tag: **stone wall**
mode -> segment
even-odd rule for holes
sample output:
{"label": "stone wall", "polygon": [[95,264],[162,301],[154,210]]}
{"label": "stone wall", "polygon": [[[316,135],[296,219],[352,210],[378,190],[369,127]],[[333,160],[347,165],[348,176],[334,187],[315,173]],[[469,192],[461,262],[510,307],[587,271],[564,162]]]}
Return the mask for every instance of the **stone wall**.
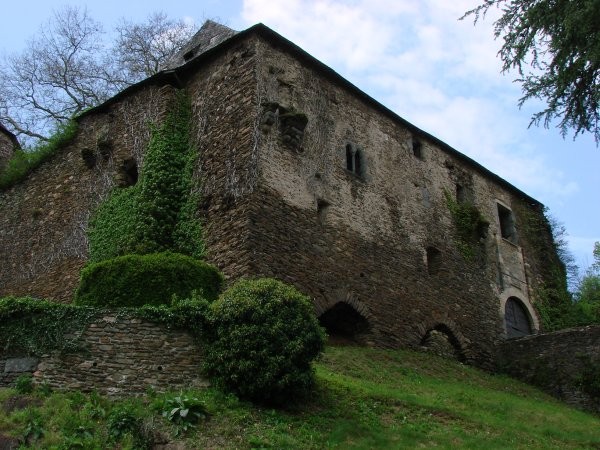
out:
{"label": "stone wall", "polygon": [[0,171],[4,169],[8,161],[12,156],[16,148],[15,137],[7,130],[0,124]]}
{"label": "stone wall", "polygon": [[[503,306],[509,296],[517,297],[527,307],[532,330],[540,328],[530,300],[531,287],[526,273],[528,244],[524,238],[514,243],[501,236],[498,203],[513,211],[521,205],[540,215],[542,206],[503,181],[400,120],[345,84],[321,67],[280,46],[260,40],[258,70],[261,128],[258,138],[260,186],[251,211],[252,274],[279,277],[312,296],[319,315],[342,301],[364,316],[371,326],[365,341],[387,346],[419,346],[429,331],[437,329],[447,334],[467,360],[482,363],[490,358],[496,340],[504,338]],[[459,184],[489,223],[487,233],[474,243],[474,256],[466,258],[457,242],[457,232],[445,195],[456,199]],[[348,170],[347,151],[361,153],[360,171]],[[439,256],[434,271],[428,256],[433,251]],[[306,122],[290,126],[289,121],[304,116]]]}
{"label": "stone wall", "polygon": [[148,86],[102,109],[81,117],[76,137],[48,161],[43,164],[20,183],[0,194],[0,260],[2,264],[0,272],[0,295],[28,295],[65,302],[70,302],[79,278],[79,271],[88,258],[86,230],[90,216],[112,187],[122,182],[122,166],[125,160],[134,159],[140,168],[150,135],[149,123],[161,123],[173,93],[170,87]]}
{"label": "stone wall", "polygon": [[588,326],[504,341],[497,346],[497,362],[499,370],[528,383],[536,385],[567,403],[600,413],[600,326]]}
{"label": "stone wall", "polygon": [[[216,265],[230,279],[246,276],[274,276],[293,284],[313,298],[317,313],[322,315],[342,302],[360,315],[368,325],[357,340],[383,346],[420,346],[433,330],[445,334],[463,359],[484,365],[490,361],[496,340],[505,338],[504,306],[508,298],[516,298],[525,306],[533,331],[539,328],[532,295],[537,283],[544,281],[538,272],[544,258],[532,250],[538,245],[519,232],[524,220],[516,214],[521,209],[540,216],[541,205],[464,156],[395,116],[310,57],[261,29],[254,33],[242,33],[177,70],[176,85],[189,93],[193,109],[192,138],[200,156],[194,176],[201,198],[196,217],[202,221],[208,261]],[[140,168],[150,133],[148,122],[159,123],[175,89],[157,82],[128,90],[106,105],[83,116],[76,139],[22,183],[0,194],[0,295],[28,295],[69,302],[87,253],[86,228],[90,215],[114,185],[121,183],[120,166],[132,158]],[[445,196],[469,198],[489,223],[488,232],[473,243],[473,257],[465,257]],[[515,239],[502,235],[499,206],[515,213]],[[347,152],[360,155],[359,168],[348,169]]]}
{"label": "stone wall", "polygon": [[206,382],[200,375],[202,356],[202,350],[188,333],[137,319],[106,312],[95,317],[77,341],[80,351],[64,354],[49,354],[38,357],[19,355],[0,355],[0,386],[8,386],[19,376],[25,374],[33,374],[36,383],[46,383],[54,389],[75,389],[83,391],[96,391],[110,395],[123,394],[139,394],[151,389],[161,391],[206,386]]}

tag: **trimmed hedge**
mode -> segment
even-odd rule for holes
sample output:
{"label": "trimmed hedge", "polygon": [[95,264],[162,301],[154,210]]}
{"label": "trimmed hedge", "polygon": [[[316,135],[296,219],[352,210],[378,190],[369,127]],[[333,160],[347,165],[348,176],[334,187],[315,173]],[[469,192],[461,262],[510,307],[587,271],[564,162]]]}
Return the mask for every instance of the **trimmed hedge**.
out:
{"label": "trimmed hedge", "polygon": [[155,305],[170,304],[174,294],[179,298],[189,298],[194,290],[208,300],[216,299],[221,289],[223,278],[221,274],[215,267],[191,257],[175,253],[166,252],[143,255],[127,255],[89,265],[82,270],[80,283],[75,295],[75,304],[108,307],[135,307],[145,305]]}
{"label": "trimmed hedge", "polygon": [[279,404],[308,393],[314,382],[314,375],[311,363],[323,350],[325,342],[325,333],[315,316],[310,299],[292,287],[274,279],[240,280],[221,295],[217,301],[210,305],[205,358],[205,371],[215,385],[234,392],[240,396],[261,403]]}

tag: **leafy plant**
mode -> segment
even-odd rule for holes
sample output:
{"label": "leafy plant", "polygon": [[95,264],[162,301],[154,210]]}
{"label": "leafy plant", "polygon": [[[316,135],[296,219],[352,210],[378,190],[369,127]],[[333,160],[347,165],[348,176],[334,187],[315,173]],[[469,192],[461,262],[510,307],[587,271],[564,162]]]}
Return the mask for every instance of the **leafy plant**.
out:
{"label": "leafy plant", "polygon": [[181,91],[174,102],[172,109],[161,126],[152,126],[152,135],[144,159],[139,181],[135,186],[115,189],[99,207],[92,218],[88,232],[90,247],[90,261],[97,262],[128,254],[144,254],[171,251],[201,258],[204,251],[200,221],[196,214],[198,199],[197,186],[194,186],[193,173],[198,154],[190,143],[189,134],[191,108],[189,100]]}
{"label": "leafy plant", "polygon": [[162,416],[166,418],[171,422],[176,425],[177,435],[187,432],[190,428],[195,427],[198,422],[209,417],[204,403],[197,398],[180,394],[180,395],[166,399],[163,406]]}
{"label": "leafy plant", "polygon": [[127,255],[89,265],[82,270],[80,283],[75,295],[75,304],[108,307],[115,307],[169,304],[173,295],[184,298],[189,297],[194,290],[203,292],[208,300],[214,300],[218,295],[224,278],[217,269],[208,264],[185,255],[165,252],[145,255]]}
{"label": "leafy plant", "polygon": [[[69,351],[76,347],[77,334],[89,324],[91,318],[96,312],[90,308],[65,305],[38,299],[9,297],[0,299],[0,341],[3,350],[21,351],[29,355],[39,355],[52,350]],[[66,338],[67,333],[74,337]]]}
{"label": "leafy plant", "polygon": [[15,389],[19,394],[29,394],[33,392],[34,388],[32,375],[21,375],[14,381]]}
{"label": "leafy plant", "polygon": [[45,433],[42,416],[36,411],[30,411],[26,426],[23,435],[24,440],[27,442],[37,441],[43,437]]}
{"label": "leafy plant", "polygon": [[221,295],[219,299],[211,305],[209,317],[210,326],[206,333],[208,342],[205,355],[205,370],[214,383],[245,398],[264,403],[282,403],[307,393],[313,385],[314,377],[311,363],[324,349],[325,333],[315,317],[310,299],[292,287],[274,279],[240,280]]}
{"label": "leafy plant", "polygon": [[113,439],[118,440],[127,434],[135,436],[140,434],[141,418],[136,413],[133,407],[129,403],[115,407],[108,416],[107,421],[108,430],[110,435]]}
{"label": "leafy plant", "polygon": [[478,208],[473,204],[469,202],[457,202],[446,190],[444,193],[447,205],[452,216],[457,234],[457,246],[462,255],[470,261],[475,256],[476,246],[480,239],[486,235],[489,223],[482,215]]}

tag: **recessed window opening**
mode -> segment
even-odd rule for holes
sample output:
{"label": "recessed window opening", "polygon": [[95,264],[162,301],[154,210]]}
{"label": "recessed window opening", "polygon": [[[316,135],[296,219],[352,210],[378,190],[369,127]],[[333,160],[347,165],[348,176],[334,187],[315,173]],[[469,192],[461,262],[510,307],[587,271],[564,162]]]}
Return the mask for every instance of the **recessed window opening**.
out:
{"label": "recessed window opening", "polygon": [[514,222],[514,218],[511,210],[498,203],[497,205],[500,228],[502,238],[516,244],[517,238]]}
{"label": "recessed window opening", "polygon": [[323,225],[326,221],[326,218],[330,204],[326,200],[322,199],[318,199],[317,202],[317,217],[319,224]]}
{"label": "recessed window opening", "polygon": [[360,177],[362,177],[364,172],[364,152],[360,148],[349,142],[346,146],[346,169],[351,172]]}
{"label": "recessed window opening", "polygon": [[468,201],[466,188],[462,185],[460,184],[456,184],[456,201],[459,203],[465,203]]}
{"label": "recessed window opening", "polygon": [[346,166],[347,170],[352,171],[353,171],[354,166],[353,149],[351,144],[347,144],[346,147]]}
{"label": "recessed window opening", "polygon": [[422,143],[419,139],[413,138],[412,143],[412,147],[413,155],[419,159],[423,159],[423,154]]}
{"label": "recessed window opening", "polygon": [[441,253],[437,248],[433,247],[427,247],[426,251],[427,255],[427,264],[428,274],[433,275],[439,273],[442,265],[442,257]]}
{"label": "recessed window opening", "polygon": [[354,157],[354,173],[360,176],[362,175],[362,155],[360,150],[356,150]]}
{"label": "recessed window opening", "polygon": [[123,181],[124,186],[132,186],[136,184],[138,180],[138,170],[136,161],[132,158],[123,161],[121,168],[122,175]]}

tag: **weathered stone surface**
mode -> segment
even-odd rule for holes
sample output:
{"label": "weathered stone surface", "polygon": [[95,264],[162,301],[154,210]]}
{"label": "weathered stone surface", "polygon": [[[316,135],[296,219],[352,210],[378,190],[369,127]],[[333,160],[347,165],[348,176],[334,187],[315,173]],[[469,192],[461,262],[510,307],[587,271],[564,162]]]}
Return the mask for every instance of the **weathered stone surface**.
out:
{"label": "weathered stone surface", "polygon": [[[466,361],[491,367],[495,342],[505,338],[504,307],[509,298],[518,299],[527,313],[532,333],[540,329],[534,306],[534,290],[543,280],[544,255],[554,255],[549,230],[541,229],[532,243],[523,232],[526,223],[524,211],[541,219],[543,206],[450,147],[399,118],[297,48],[261,25],[235,35],[223,44],[177,69],[177,77],[156,77],[82,117],[77,138],[21,184],[0,195],[0,295],[31,295],[69,302],[88,252],[85,231],[90,215],[119,179],[118,172],[124,161],[134,160],[140,168],[150,133],[147,122],[161,123],[177,85],[188,93],[192,102],[192,139],[199,156],[194,176],[202,190],[198,213],[203,223],[208,261],[220,268],[229,280],[245,276],[273,276],[293,284],[312,298],[319,316],[342,302],[364,317],[369,327],[359,340],[372,345],[419,347],[430,331],[443,328]],[[457,242],[458,234],[445,198],[449,195],[457,201],[470,200],[490,225],[472,246],[473,257],[466,257]],[[94,335],[102,352],[113,353],[116,345],[105,336]],[[114,370],[111,382],[124,384],[130,374]],[[350,163],[346,160],[348,146],[361,154]],[[435,249],[435,270],[428,266],[428,250]],[[501,209],[511,215],[511,228],[502,222]],[[73,367],[86,366],[87,361],[77,361]],[[96,152],[93,167],[89,148]],[[538,252],[541,241],[548,251]]]}
{"label": "weathered stone surface", "polygon": [[28,357],[23,358],[10,358],[5,361],[4,370],[6,372],[30,372],[34,371],[37,367],[40,358]]}
{"label": "weathered stone surface", "polygon": [[[180,330],[171,330],[159,325],[115,314],[108,313],[98,315],[79,339],[78,346],[84,350],[75,353],[42,355],[37,365],[38,358],[6,358],[0,352],[0,369],[4,367],[5,376],[0,376],[0,386],[8,386],[13,382],[16,376],[25,372],[32,372],[36,383],[45,383],[56,389],[76,389],[84,391],[96,390],[110,395],[133,394],[140,394],[151,388],[157,391],[174,390],[191,387],[202,387],[208,385],[201,375],[202,350],[190,335]],[[111,345],[99,344],[104,341],[109,341]],[[126,329],[128,333],[123,333],[121,329]]]}
{"label": "weathered stone surface", "polygon": [[589,376],[600,377],[600,326],[590,326],[508,340],[497,344],[497,363],[500,370],[524,381],[538,386],[551,394],[572,405],[600,413],[600,380],[596,377],[594,387],[589,382]]}

